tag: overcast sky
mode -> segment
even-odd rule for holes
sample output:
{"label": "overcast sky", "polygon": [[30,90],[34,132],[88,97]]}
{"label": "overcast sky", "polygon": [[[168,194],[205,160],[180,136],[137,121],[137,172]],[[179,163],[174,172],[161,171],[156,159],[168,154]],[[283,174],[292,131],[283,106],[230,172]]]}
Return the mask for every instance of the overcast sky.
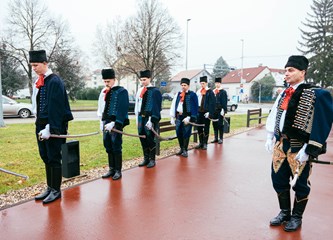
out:
{"label": "overcast sky", "polygon": [[[185,47],[187,19],[191,19],[188,23],[188,69],[194,69],[203,68],[204,64],[213,65],[221,55],[230,66],[241,68],[242,44],[241,38],[244,44],[243,59],[243,67],[254,67],[260,64],[274,68],[283,68],[289,55],[300,53],[297,51],[298,41],[302,39],[299,30],[307,15],[311,10],[312,0],[207,0],[203,1],[183,0],[161,0],[162,4],[169,9],[169,13],[176,21],[183,32],[184,41],[183,59],[179,62],[179,66],[176,71],[185,69]],[[61,15],[68,23],[71,31],[82,51],[88,55],[92,55],[92,44],[95,39],[95,33],[97,24],[102,26],[117,16],[124,19],[129,16],[135,14],[138,6],[136,0],[122,0],[118,1],[104,0],[44,0],[50,10],[56,15]],[[5,20],[7,4],[10,0],[1,0],[0,5],[1,29]],[[95,65],[101,68],[106,66]]]}

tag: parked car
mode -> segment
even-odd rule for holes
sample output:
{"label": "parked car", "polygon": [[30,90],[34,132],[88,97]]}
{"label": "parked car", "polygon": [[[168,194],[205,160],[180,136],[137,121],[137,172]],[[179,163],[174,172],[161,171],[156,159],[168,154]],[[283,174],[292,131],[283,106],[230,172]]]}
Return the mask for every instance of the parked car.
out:
{"label": "parked car", "polygon": [[162,100],[167,100],[172,101],[173,99],[173,95],[169,93],[163,93],[162,96]]}
{"label": "parked car", "polygon": [[135,105],[135,96],[133,95],[129,95],[129,104],[128,113],[134,113]]}
{"label": "parked car", "polygon": [[18,116],[22,118],[27,118],[31,116],[32,114],[32,105],[30,104],[23,103],[19,103],[14,100],[2,95],[3,114],[3,116]]}
{"label": "parked car", "polygon": [[238,106],[237,102],[233,101],[231,101],[229,100],[227,104],[228,111],[232,112],[236,110],[238,107]]}

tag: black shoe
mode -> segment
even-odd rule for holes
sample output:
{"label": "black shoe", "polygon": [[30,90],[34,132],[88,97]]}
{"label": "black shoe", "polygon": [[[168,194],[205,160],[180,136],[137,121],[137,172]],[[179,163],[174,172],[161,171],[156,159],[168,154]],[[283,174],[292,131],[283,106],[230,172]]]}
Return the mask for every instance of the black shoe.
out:
{"label": "black shoe", "polygon": [[223,143],[223,139],[219,139],[218,142],[218,144],[222,144]]}
{"label": "black shoe", "polygon": [[184,150],[181,155],[182,156],[186,158],[188,157],[188,152],[185,150]]}
{"label": "black shoe", "polygon": [[181,155],[183,153],[183,149],[181,148],[179,152],[176,153],[177,156]]}
{"label": "black shoe", "polygon": [[217,143],[218,141],[218,139],[214,139],[214,140],[210,142],[212,143]]}
{"label": "black shoe", "polygon": [[270,225],[273,226],[279,226],[285,222],[289,221],[291,217],[290,210],[281,210],[279,214],[274,218],[270,221]]}
{"label": "black shoe", "polygon": [[122,176],[122,175],[121,171],[116,170],[114,176],[112,178],[113,180],[117,180],[121,178]]}
{"label": "black shoe", "polygon": [[43,204],[47,204],[52,202],[60,198],[61,198],[61,191],[59,190],[60,191],[53,189],[51,189],[51,191],[49,195],[43,200]]}
{"label": "black shoe", "polygon": [[144,159],[138,166],[140,167],[147,166],[149,164],[149,160],[148,159]]}
{"label": "black shoe", "polygon": [[302,222],[302,218],[294,216],[291,216],[290,221],[288,221],[284,228],[285,231],[290,232],[296,231],[300,226],[301,228]]}
{"label": "black shoe", "polygon": [[110,169],[106,174],[102,175],[102,178],[109,178],[114,176],[115,174],[115,170],[114,169]]}
{"label": "black shoe", "polygon": [[205,142],[202,147],[202,150],[207,150],[207,144]]}
{"label": "black shoe", "polygon": [[156,163],[155,164],[155,160],[150,160],[148,164],[147,163],[147,168],[151,168],[155,167]]}
{"label": "black shoe", "polygon": [[36,196],[35,199],[35,200],[39,201],[37,200],[42,200],[46,198],[50,193],[51,192],[51,188],[50,187],[46,187],[48,188],[42,193]]}
{"label": "black shoe", "polygon": [[200,143],[200,144],[195,147],[195,149],[201,149],[203,146],[204,145]]}

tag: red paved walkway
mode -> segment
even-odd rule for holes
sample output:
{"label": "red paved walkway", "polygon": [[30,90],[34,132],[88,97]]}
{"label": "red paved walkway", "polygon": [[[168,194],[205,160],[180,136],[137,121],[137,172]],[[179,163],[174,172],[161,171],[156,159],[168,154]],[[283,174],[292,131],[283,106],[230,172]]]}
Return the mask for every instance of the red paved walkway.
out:
{"label": "red paved walkway", "polygon": [[[63,199],[46,206],[32,201],[0,211],[0,239],[58,239],[146,239],[169,239],[210,239],[294,239],[332,239],[333,229],[331,225],[333,221],[333,166],[315,165],[311,178],[313,187],[307,209],[305,210],[302,229],[293,233],[285,233],[281,227],[269,227],[269,220],[278,213],[278,202],[271,185],[270,174],[270,155],[264,151],[265,129],[257,129],[225,139],[224,145],[210,144],[207,151],[190,150],[188,159],[172,156],[159,161],[155,169],[135,168],[124,171],[122,181],[116,181],[100,179],[63,191]],[[327,161],[333,159],[333,134],[329,140],[329,153],[320,158]]]}

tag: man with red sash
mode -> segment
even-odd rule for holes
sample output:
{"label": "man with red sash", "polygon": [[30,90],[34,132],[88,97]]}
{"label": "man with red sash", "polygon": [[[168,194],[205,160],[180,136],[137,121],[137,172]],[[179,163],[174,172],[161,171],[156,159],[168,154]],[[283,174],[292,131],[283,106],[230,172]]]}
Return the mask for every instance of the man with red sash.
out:
{"label": "man with red sash", "polygon": [[200,77],[200,83],[201,87],[197,92],[199,109],[198,110],[198,116],[197,123],[200,124],[204,124],[204,127],[201,126],[196,129],[198,129],[199,143],[199,145],[194,148],[199,149],[207,150],[207,144],[209,136],[210,120],[214,118],[213,117],[215,111],[216,101],[215,96],[213,92],[207,85],[208,85],[207,80],[207,76],[204,76]]}
{"label": "man with red sash", "polygon": [[140,80],[142,87],[138,91],[136,96],[135,109],[135,114],[137,119],[137,123],[138,131],[139,135],[145,135],[147,138],[140,138],[141,145],[143,150],[144,160],[139,164],[139,168],[145,166],[148,168],[153,168],[156,164],[155,157],[156,159],[156,146],[155,135],[151,129],[153,128],[157,132],[158,124],[161,118],[162,97],[161,93],[158,88],[151,84],[151,70],[144,70],[140,72]]}
{"label": "man with red sash", "polygon": [[178,92],[173,99],[170,110],[171,121],[170,121],[172,125],[176,125],[176,131],[178,142],[179,142],[180,150],[176,155],[180,155],[184,157],[188,157],[188,148],[190,137],[192,133],[192,126],[189,122],[195,123],[197,118],[198,110],[198,99],[196,93],[190,90],[189,91],[190,84],[190,80],[187,78],[181,78],[181,87],[182,91]]}
{"label": "man with red sash", "polygon": [[34,113],[36,116],[36,136],[38,144],[39,154],[45,165],[47,188],[43,193],[35,197],[35,200],[43,200],[43,204],[47,204],[61,198],[62,166],[62,159],[61,146],[67,141],[63,138],[52,138],[50,134],[63,135],[67,134],[68,126],[68,122],[73,119],[69,104],[67,93],[63,81],[58,75],[54,74],[48,66],[48,62],[45,50],[34,50],[29,52],[29,61],[34,72],[38,75],[38,79],[33,86],[32,104]]}
{"label": "man with red sash", "polygon": [[[267,151],[273,152],[273,156],[271,176],[274,189],[277,194],[281,212],[269,222],[271,226],[279,226],[285,223],[284,230],[289,232],[298,230],[302,223],[302,217],[307,204],[310,192],[310,183],[309,179],[311,172],[312,164],[308,160],[326,152],[326,140],[331,130],[333,118],[333,113],[332,98],[329,92],[313,85],[305,83],[305,77],[308,66],[308,59],[303,56],[290,56],[285,67],[285,79],[289,87],[280,94],[275,102],[266,122],[267,136],[267,140],[265,146]],[[291,187],[295,192],[293,208],[291,207],[290,192]],[[295,186],[291,186],[289,182],[294,175],[298,176]],[[273,147],[273,138],[277,139]]]}
{"label": "man with red sash", "polygon": [[226,112],[227,114],[227,104],[228,100],[227,93],[221,86],[221,78],[219,77],[215,78],[215,84],[216,88],[213,91],[215,96],[216,102],[216,106],[213,118],[219,120],[212,123],[213,124],[214,134],[214,140],[210,143],[215,143],[222,144],[223,142],[223,138],[224,130],[223,132],[225,117]]}

